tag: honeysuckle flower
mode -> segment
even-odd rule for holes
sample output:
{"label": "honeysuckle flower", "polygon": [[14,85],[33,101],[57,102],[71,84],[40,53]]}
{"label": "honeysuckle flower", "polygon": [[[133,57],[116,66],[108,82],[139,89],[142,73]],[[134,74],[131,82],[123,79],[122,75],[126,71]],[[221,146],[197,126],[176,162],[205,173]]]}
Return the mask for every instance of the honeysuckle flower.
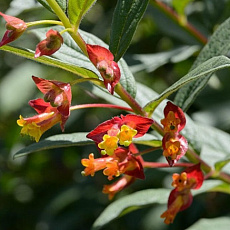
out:
{"label": "honeysuckle flower", "polygon": [[37,44],[34,57],[37,58],[43,55],[45,55],[49,56],[56,52],[56,51],[60,49],[60,48],[63,43],[63,39],[59,32],[52,29],[50,29],[46,34],[46,39],[43,40]]}
{"label": "honeysuckle flower", "polygon": [[168,132],[178,133],[184,128],[186,123],[186,119],[183,111],[182,110],[182,109],[170,102],[167,102],[167,104],[165,108],[164,109],[164,114],[165,118],[161,120],[161,123],[164,127],[164,131],[165,133]]}
{"label": "honeysuckle flower", "polygon": [[168,162],[170,166],[173,166],[186,152],[188,148],[188,144],[186,138],[182,136],[179,132],[184,128],[186,123],[186,119],[184,113],[182,109],[170,102],[166,102],[168,103],[164,109],[164,114],[165,118],[161,120],[161,124],[163,125],[164,129],[164,133],[165,133],[162,140],[163,154]]}
{"label": "honeysuckle flower", "polygon": [[4,18],[7,23],[6,24],[6,29],[7,29],[0,43],[0,47],[9,43],[15,40],[22,35],[22,34],[27,28],[27,27],[26,23],[22,20],[18,18],[4,14],[0,12],[0,15]]}
{"label": "honeysuckle flower", "polygon": [[146,133],[153,122],[153,120],[148,118],[143,117],[138,115],[128,114],[129,115],[119,117],[115,117],[110,120],[104,122],[99,125],[92,131],[86,136],[94,141],[95,141],[98,146],[102,151],[102,154],[112,155],[119,144],[123,146],[128,147],[132,142],[132,138],[137,138],[142,136]]}
{"label": "honeysuckle flower", "polygon": [[165,134],[162,141],[163,155],[166,159],[171,167],[172,166],[180,159],[180,158],[184,156],[187,151],[188,147],[188,144],[186,138],[179,134],[176,135],[170,132],[169,132]]}
{"label": "honeysuckle flower", "polygon": [[143,161],[141,156],[135,156],[135,153],[137,153],[137,150],[133,144],[128,148],[123,148],[121,147],[117,148],[112,156],[104,156],[100,158],[94,158],[94,154],[93,153],[89,154],[89,159],[82,159],[81,161],[82,165],[86,167],[82,173],[83,175],[87,176],[89,175],[94,176],[95,172],[102,170],[103,170],[103,175],[108,176],[108,180],[111,180],[115,178],[113,177],[118,177],[122,174],[124,174],[135,177],[136,178],[143,179],[145,178],[142,163]]}
{"label": "honeysuckle flower", "polygon": [[37,142],[38,142],[42,134],[53,126],[58,123],[60,123],[62,131],[64,131],[64,127],[65,123],[68,118],[64,116],[58,111],[56,107],[52,107],[49,103],[44,101],[44,100],[40,98],[35,100],[31,100],[29,103],[30,106],[35,109],[38,114],[32,117],[27,118],[23,118],[20,114],[20,118],[17,120],[17,124],[22,127],[21,132],[22,135],[28,135],[32,137]]}
{"label": "honeysuckle flower", "polygon": [[88,55],[90,60],[99,71],[104,81],[105,86],[112,95],[114,93],[114,89],[116,85],[119,81],[121,76],[120,71],[118,64],[114,61],[114,57],[112,53],[107,49],[98,45],[93,45],[87,44],[87,49]]}
{"label": "honeysuckle flower", "polygon": [[127,187],[131,184],[136,180],[136,178],[131,176],[125,175],[123,175],[123,176],[113,183],[109,185],[104,185],[102,192],[105,194],[108,194],[109,200],[112,200],[116,193],[120,192],[122,190]]}
{"label": "honeysuckle flower", "polygon": [[172,186],[176,188],[171,191],[171,192],[169,196],[168,203],[168,208],[161,216],[161,218],[165,218],[164,222],[167,224],[173,223],[174,220],[178,212],[182,211],[186,209],[191,205],[193,198],[191,191],[191,189],[199,189],[202,185],[204,178],[203,174],[200,168],[200,164],[198,164],[188,168],[183,172],[180,174],[173,174],[173,179]]}
{"label": "honeysuckle flower", "polygon": [[71,102],[72,98],[71,87],[69,83],[65,83],[58,81],[52,80],[48,80],[32,76],[32,78],[34,81],[39,90],[44,94],[44,99],[46,102],[50,102],[50,103],[53,107],[57,107],[57,109],[63,116],[68,117],[70,114],[70,110]]}

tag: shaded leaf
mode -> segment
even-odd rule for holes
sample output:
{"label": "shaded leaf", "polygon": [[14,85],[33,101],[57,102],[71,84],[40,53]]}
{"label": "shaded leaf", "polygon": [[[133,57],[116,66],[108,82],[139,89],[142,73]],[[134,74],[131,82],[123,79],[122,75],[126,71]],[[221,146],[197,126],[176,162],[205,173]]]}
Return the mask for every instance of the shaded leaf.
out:
{"label": "shaded leaf", "polygon": [[97,1],[95,0],[68,0],[68,16],[71,23],[72,24],[73,24],[78,28],[81,21],[83,17],[87,12],[92,5],[93,4]]}
{"label": "shaded leaf", "polygon": [[[215,56],[223,55],[227,54],[230,48],[230,18],[223,23],[218,27],[204,48],[203,48],[198,57],[194,63],[191,69],[191,72],[196,68],[209,59]],[[180,89],[177,94],[174,101],[179,106],[184,110],[187,110],[191,104],[195,99],[199,93],[207,84],[212,74],[211,71],[210,73],[206,73],[206,74],[204,78],[196,79],[196,81],[192,82],[189,84]]]}
{"label": "shaded leaf", "polygon": [[201,219],[199,220],[194,224],[188,228],[186,229],[189,230],[202,230],[206,229],[213,230],[219,229],[224,230],[228,230],[230,225],[230,218],[228,217],[217,217],[219,218],[207,219]]}
{"label": "shaded leaf", "polygon": [[139,22],[141,19],[148,5],[149,1],[150,0],[118,0],[114,13],[112,23],[111,29],[109,49],[113,54],[116,62],[121,58],[128,48],[135,32]]}
{"label": "shaded leaf", "polygon": [[220,69],[230,67],[230,59],[224,56],[217,56],[219,57],[214,57],[206,61],[201,64],[196,68],[180,79],[172,85],[159,95],[159,97],[149,102],[144,108],[146,112],[148,112],[152,113],[159,104],[171,94],[190,82],[195,80],[205,78],[209,74],[211,77],[211,74]]}
{"label": "shaded leaf", "polygon": [[47,138],[37,143],[34,143],[20,150],[14,154],[14,158],[15,158],[27,155],[34,152],[50,149],[65,147],[75,146],[92,144],[95,142],[93,142],[87,138],[86,137],[87,133],[82,132],[84,133],[79,133],[65,134],[55,135]]}

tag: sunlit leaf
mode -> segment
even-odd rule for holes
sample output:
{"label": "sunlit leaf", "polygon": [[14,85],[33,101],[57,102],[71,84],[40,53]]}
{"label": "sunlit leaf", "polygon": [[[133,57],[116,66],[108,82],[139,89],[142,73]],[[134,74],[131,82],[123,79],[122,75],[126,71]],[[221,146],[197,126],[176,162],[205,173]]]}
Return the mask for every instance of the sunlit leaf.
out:
{"label": "sunlit leaf", "polygon": [[230,162],[230,159],[226,159],[226,160],[216,162],[215,164],[215,168],[218,172],[219,171],[226,165]]}
{"label": "sunlit leaf", "polygon": [[97,1],[95,0],[68,0],[68,16],[70,20],[71,24],[73,24],[77,26],[78,27],[82,18],[87,12],[92,5],[93,4]]}
{"label": "sunlit leaf", "polygon": [[[196,68],[212,57],[222,55],[226,55],[228,52],[230,48],[230,18],[229,18],[217,28],[212,36],[209,40],[209,41],[200,53],[198,57],[194,63],[191,69],[191,72]],[[188,109],[188,108],[195,99],[201,90],[205,87],[209,80],[212,74],[212,72],[211,72],[204,74],[206,75],[202,78],[196,79],[196,81],[190,83],[179,90],[175,98],[175,103],[179,106],[184,110]]]}
{"label": "sunlit leaf", "polygon": [[[108,206],[107,207],[94,222],[92,230],[96,230],[100,229],[107,224],[113,220],[118,218],[128,213],[137,209],[146,207],[147,205],[160,204],[165,204],[167,203],[169,194],[171,190],[169,189],[147,189],[145,190],[139,191],[134,193],[130,195],[125,196],[115,201]],[[201,189],[197,190],[194,194],[195,195],[209,191],[214,186],[215,186],[220,183],[220,182],[216,180],[211,180],[213,181],[205,181],[202,186]]]}
{"label": "sunlit leaf", "polygon": [[198,66],[198,67],[191,71],[189,73],[169,87],[163,92],[159,95],[159,97],[149,102],[145,107],[145,111],[152,113],[155,109],[160,103],[174,92],[176,91],[185,85],[195,80],[205,78],[208,74],[210,75],[216,71],[225,68],[230,67],[230,59],[224,56],[217,56],[219,57],[214,57],[204,62]]}

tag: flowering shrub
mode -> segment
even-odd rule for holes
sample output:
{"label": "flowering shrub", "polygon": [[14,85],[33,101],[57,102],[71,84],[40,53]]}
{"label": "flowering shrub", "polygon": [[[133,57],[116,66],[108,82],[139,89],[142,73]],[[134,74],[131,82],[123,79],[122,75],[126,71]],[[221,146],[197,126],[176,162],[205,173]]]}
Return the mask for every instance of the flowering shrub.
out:
{"label": "flowering shrub", "polygon": [[[101,189],[103,194],[107,194],[109,199],[114,200],[97,219],[92,229],[99,229],[125,212],[129,212],[139,207],[160,203],[167,204],[167,210],[158,216],[165,219],[163,223],[173,225],[178,213],[189,209],[193,201],[193,189],[199,193],[212,191],[230,193],[230,173],[222,169],[229,163],[230,155],[228,146],[230,135],[217,129],[201,128],[185,113],[201,91],[207,84],[214,71],[230,67],[230,59],[225,56],[230,48],[225,38],[229,39],[229,20],[219,26],[209,40],[196,28],[191,25],[186,18],[185,7],[189,1],[181,8],[178,1],[173,1],[171,7],[160,1],[151,0],[117,1],[111,26],[109,46],[92,34],[79,30],[83,18],[89,10],[98,4],[95,0],[70,0],[66,1],[52,0],[37,0],[46,8],[56,15],[57,20],[41,20],[29,22],[0,12],[6,23],[6,30],[0,43],[1,51],[9,52],[42,64],[46,64],[63,70],[74,75],[74,79],[68,80],[64,77],[58,77],[54,76],[49,80],[42,76],[32,78],[39,91],[43,94],[43,98],[34,99],[29,101],[29,105],[38,113],[34,116],[24,113],[18,117],[17,123],[21,128],[21,134],[30,136],[32,140],[36,142],[17,152],[14,157],[21,157],[40,150],[78,145],[94,144],[94,153],[89,152],[86,157],[82,156],[81,163],[82,176],[93,176],[102,172],[108,182]],[[190,35],[200,47],[194,45],[195,51],[189,55],[200,52],[193,65],[186,75],[165,88],[161,94],[157,94],[151,89],[151,85],[137,83],[129,67],[122,58],[131,44],[134,34],[148,7],[156,9],[167,16]],[[120,112],[106,120],[98,119],[97,126],[87,133],[79,132],[75,138],[76,133],[70,134],[65,134],[66,126],[74,115],[74,110],[100,108],[110,110],[115,109]],[[157,189],[152,186],[141,189],[135,193],[124,196],[122,192],[132,188],[148,179],[147,174],[150,170],[168,168],[173,180],[172,184],[174,188],[170,193],[168,188]],[[84,82],[90,82],[89,94],[100,98],[100,103],[90,103],[78,104],[78,100],[74,93]],[[19,37],[28,36],[28,32],[35,35],[40,39],[33,51],[23,47],[13,46]],[[63,133],[50,138],[42,138],[43,134],[50,132],[58,122]],[[215,151],[224,153],[210,159],[203,153],[207,146]],[[152,156],[158,155],[157,160],[152,160]],[[76,126],[82,127],[82,124],[77,122]],[[160,178],[163,186],[164,178]],[[222,38],[224,44],[219,44]],[[173,174],[171,169],[178,172]],[[185,55],[189,56],[186,49]],[[169,59],[173,59],[172,53]],[[92,127],[93,122],[88,125]],[[220,142],[216,140],[217,135]]]}

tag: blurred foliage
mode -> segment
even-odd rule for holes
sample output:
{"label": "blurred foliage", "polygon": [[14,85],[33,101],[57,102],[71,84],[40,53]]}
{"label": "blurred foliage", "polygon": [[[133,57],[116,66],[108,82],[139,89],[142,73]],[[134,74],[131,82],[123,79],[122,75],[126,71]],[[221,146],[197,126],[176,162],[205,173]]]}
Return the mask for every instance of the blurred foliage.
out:
{"label": "blurred foliage", "polygon": [[[92,146],[63,148],[43,151],[21,158],[13,159],[13,154],[23,147],[33,142],[28,138],[19,136],[20,128],[15,124],[20,114],[29,116],[34,114],[27,104],[29,100],[41,96],[32,81],[31,76],[34,75],[38,77],[67,81],[76,77],[72,74],[23,59],[14,55],[0,51],[0,165],[0,229],[9,230],[32,230],[85,230],[90,228],[97,217],[110,202],[101,191],[103,184],[107,183],[106,179],[99,173],[93,178],[86,178],[81,176],[82,167],[80,160],[96,149]],[[161,92],[177,80],[186,74],[192,65],[202,45],[189,35],[184,32],[179,25],[169,23],[170,19],[150,3],[140,23],[130,46],[124,58],[130,66],[137,81],[146,84],[157,92]],[[118,230],[159,229],[182,230],[187,228],[201,218],[211,218],[230,215],[229,205],[230,201],[230,196],[215,192],[196,196],[192,205],[188,210],[178,214],[174,224],[170,227],[165,225],[159,217],[166,206],[156,205],[135,211],[115,221],[104,229]],[[201,93],[188,112],[194,120],[217,127],[230,133],[230,106],[229,87],[230,83],[229,70],[222,70],[213,76],[207,87]],[[220,23],[229,17],[230,0],[194,0],[189,2],[184,10],[187,20],[199,30],[204,36],[209,37]],[[80,28],[97,36],[109,44],[110,27],[116,1],[98,0],[82,21]],[[120,113],[116,110],[100,109],[77,110],[73,112],[66,125],[66,133],[89,131],[101,122]],[[17,4],[24,2],[19,0],[0,0],[1,12],[5,12],[28,21],[44,19],[54,19],[55,15],[38,5],[36,1],[30,0],[31,6],[27,9],[20,10]],[[157,188],[163,185],[170,188],[170,175],[174,169],[154,169],[146,171],[146,181],[139,181],[117,195],[116,199],[131,192],[149,188]],[[101,102],[100,98],[90,93],[86,84],[81,87],[74,87],[73,92],[73,104],[94,103]],[[30,32],[13,43],[15,45],[21,45],[26,43],[26,47],[34,49],[38,41]],[[60,128],[55,126],[45,134],[43,138],[54,134],[61,133]],[[5,29],[3,20],[0,27],[0,34],[3,35]],[[161,153],[154,154],[150,160],[155,160],[159,158]],[[165,1],[172,6],[171,1]]]}

